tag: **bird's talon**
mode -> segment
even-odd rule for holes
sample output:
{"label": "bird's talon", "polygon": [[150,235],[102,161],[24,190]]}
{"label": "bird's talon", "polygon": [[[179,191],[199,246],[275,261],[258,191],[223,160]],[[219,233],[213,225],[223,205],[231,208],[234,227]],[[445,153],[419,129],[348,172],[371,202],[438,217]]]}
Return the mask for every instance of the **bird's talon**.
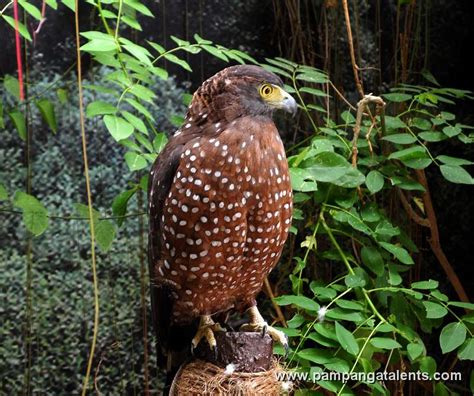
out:
{"label": "bird's talon", "polygon": [[264,338],[267,332],[268,325],[266,323],[262,328],[262,338]]}
{"label": "bird's talon", "polygon": [[287,358],[289,353],[289,348],[288,339],[287,337],[287,341],[283,346],[285,351],[284,356],[285,360]]}

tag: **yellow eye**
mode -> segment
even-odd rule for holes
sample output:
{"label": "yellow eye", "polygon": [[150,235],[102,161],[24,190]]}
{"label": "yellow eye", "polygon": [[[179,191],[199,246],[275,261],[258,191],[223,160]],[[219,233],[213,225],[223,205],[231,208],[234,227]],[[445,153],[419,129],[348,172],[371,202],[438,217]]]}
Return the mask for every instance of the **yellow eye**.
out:
{"label": "yellow eye", "polygon": [[274,91],[274,87],[272,85],[268,84],[264,84],[260,87],[259,92],[261,97],[266,98],[272,95]]}

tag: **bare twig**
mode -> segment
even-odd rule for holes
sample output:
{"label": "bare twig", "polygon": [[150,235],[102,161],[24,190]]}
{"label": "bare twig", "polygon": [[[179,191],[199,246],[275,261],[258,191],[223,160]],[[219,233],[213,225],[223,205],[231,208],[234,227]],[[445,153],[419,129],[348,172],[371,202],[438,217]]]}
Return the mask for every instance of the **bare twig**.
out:
{"label": "bare twig", "polygon": [[352,64],[355,82],[358,91],[361,98],[365,96],[361,80],[359,76],[359,68],[356,62],[354,47],[352,33],[348,4],[347,0],[343,0],[342,2],[344,10],[348,40],[349,47],[350,51],[351,62]]}
{"label": "bare twig", "polygon": [[274,295],[269,281],[266,277],[264,283],[265,291],[266,293],[271,300],[279,321],[284,327],[288,327],[284,316],[280,308],[274,301]]}
{"label": "bare twig", "polygon": [[332,82],[333,81],[329,80],[329,83],[334,90],[338,95],[351,109],[355,111],[356,109],[356,107],[351,104],[344,96],[336,87]]}
{"label": "bare twig", "polygon": [[446,274],[449,280],[456,292],[460,300],[464,302],[469,302],[469,299],[461,282],[446,256],[440,244],[439,233],[436,216],[433,205],[425,172],[422,170],[417,170],[416,172],[418,180],[423,186],[425,189],[423,196],[423,201],[428,220],[430,224],[431,238],[428,240],[432,250]]}
{"label": "bare twig", "polygon": [[416,212],[410,204],[407,199],[405,195],[401,189],[397,189],[398,194],[401,202],[405,210],[409,216],[411,220],[412,220],[416,223],[424,227],[430,227],[430,223],[427,219],[422,217],[416,213]]}
{"label": "bare twig", "polygon": [[[370,103],[374,103],[380,107],[385,107],[385,103],[381,97],[375,96],[370,94],[364,96],[358,103],[357,107],[356,122],[354,128],[354,135],[352,143],[352,166],[357,168],[357,157],[358,153],[357,144],[360,133],[363,115],[365,110]],[[375,118],[371,116],[373,124],[375,122]]]}

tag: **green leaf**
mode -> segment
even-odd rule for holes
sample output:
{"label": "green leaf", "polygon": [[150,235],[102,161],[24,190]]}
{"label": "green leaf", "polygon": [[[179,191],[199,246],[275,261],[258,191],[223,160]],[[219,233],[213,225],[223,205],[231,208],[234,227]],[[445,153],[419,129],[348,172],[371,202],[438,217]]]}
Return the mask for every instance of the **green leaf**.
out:
{"label": "green leaf", "polygon": [[430,130],[432,126],[431,122],[429,120],[422,118],[421,118],[416,117],[411,120],[411,125],[421,130]]}
{"label": "green leaf", "polygon": [[95,231],[97,244],[98,244],[102,251],[107,252],[110,248],[112,243],[115,236],[116,231],[114,226],[112,222],[108,220],[99,220],[95,226]]}
{"label": "green leaf", "polygon": [[153,141],[153,146],[154,150],[156,153],[160,153],[166,145],[168,141],[168,139],[165,133],[160,133],[158,134],[157,134]]}
{"label": "green leaf", "polygon": [[382,174],[378,171],[374,170],[368,173],[366,177],[365,183],[372,194],[374,194],[378,192],[383,188],[384,184],[384,178]]}
{"label": "green leaf", "polygon": [[395,129],[406,128],[407,126],[400,118],[391,116],[385,116],[385,118],[386,128],[390,130],[391,129]]}
{"label": "green leaf", "polygon": [[416,142],[416,138],[413,136],[407,133],[397,133],[399,134],[394,134],[386,136],[385,136],[381,139],[384,140],[397,144],[410,144]]}
{"label": "green leaf", "polygon": [[462,344],[463,344],[466,338],[466,329],[465,325],[460,322],[452,323],[445,326],[442,330],[439,339],[443,355],[454,350]]}
{"label": "green leaf", "polygon": [[123,0],[126,5],[134,9],[144,15],[149,17],[153,17],[154,16],[148,7],[147,7],[137,0]]}
{"label": "green leaf", "polygon": [[446,308],[441,305],[440,304],[429,301],[424,301],[422,302],[425,308],[426,312],[426,317],[430,319],[442,318],[443,317],[447,315],[448,311]]}
{"label": "green leaf", "polygon": [[170,53],[165,53],[164,58],[176,64],[177,64],[186,70],[190,72],[192,72],[192,70],[189,64],[185,61],[179,58],[175,55]]}
{"label": "green leaf", "polygon": [[420,132],[418,135],[418,137],[428,142],[439,142],[446,139],[446,136],[440,132],[439,132],[423,131],[425,132]]}
{"label": "green leaf", "polygon": [[303,87],[298,90],[301,92],[302,92],[310,94],[314,96],[323,97],[327,97],[328,95],[323,91],[318,89],[307,87]]}
{"label": "green leaf", "polygon": [[114,115],[105,115],[103,119],[106,126],[113,138],[117,141],[128,138],[133,133],[134,129],[132,125],[122,118]]}
{"label": "green leaf", "polygon": [[165,49],[160,45],[156,43],[149,41],[147,41],[150,46],[161,55],[162,54],[167,51]]}
{"label": "green leaf", "polygon": [[435,373],[436,369],[436,362],[433,358],[429,356],[426,356],[420,359],[420,371],[427,373],[431,376]]}
{"label": "green leaf", "polygon": [[456,126],[445,126],[442,131],[445,135],[449,137],[453,137],[459,135],[462,131],[462,129],[460,127]]}
{"label": "green leaf", "polygon": [[[321,300],[323,299],[327,300],[331,300],[336,297],[337,293],[334,289],[326,287],[319,287],[313,280],[310,284],[310,288],[313,293],[314,293],[316,297]],[[302,264],[303,263],[305,261],[301,260]]]}
{"label": "green leaf", "polygon": [[370,342],[374,347],[382,349],[387,349],[389,350],[402,347],[397,341],[391,338],[375,337],[370,340]]}
{"label": "green leaf", "polygon": [[304,167],[311,172],[313,179],[317,181],[332,183],[339,186],[347,188],[353,188],[359,186],[365,181],[365,177],[356,169],[352,167],[350,163],[342,156],[333,152],[321,152],[305,162]]}
{"label": "green leaf", "polygon": [[438,287],[439,283],[438,281],[430,279],[431,280],[425,281],[413,282],[411,285],[412,288],[417,289],[428,290],[435,289]]}
{"label": "green leaf", "polygon": [[294,168],[290,168],[289,173],[290,171],[290,177],[292,188],[295,191],[308,192],[317,190],[317,185],[313,178],[312,173],[306,169]]}
{"label": "green leaf", "polygon": [[394,176],[390,178],[391,183],[396,186],[402,189],[409,190],[421,191],[425,191],[425,188],[419,183],[411,179],[403,177]]}
{"label": "green leaf", "polygon": [[329,309],[326,314],[326,317],[330,319],[338,320],[351,321],[359,323],[360,322],[364,320],[366,318],[359,312],[353,312],[339,308],[335,308],[333,309]]}
{"label": "green leaf", "polygon": [[95,101],[88,104],[86,110],[86,115],[89,119],[98,115],[113,114],[117,113],[116,112],[116,107],[108,103],[101,101]]}
{"label": "green leaf", "polygon": [[88,52],[103,52],[114,51],[118,50],[118,46],[113,37],[111,37],[107,39],[94,39],[90,41],[84,45],[80,47],[81,51]]}
{"label": "green leaf", "polygon": [[[30,34],[28,30],[22,22],[18,21],[18,30],[20,35],[24,38],[29,41],[32,41]],[[16,30],[16,25],[15,20],[11,17],[6,15],[2,15],[2,16],[7,23],[15,30]]]}
{"label": "green leaf", "polygon": [[20,96],[19,83],[18,79],[12,76],[8,75],[4,76],[4,80],[3,84],[6,91],[18,100],[20,99]]}
{"label": "green leaf", "polygon": [[140,113],[150,120],[151,121],[156,122],[151,114],[142,104],[135,100],[130,98],[126,98],[125,100]]}
{"label": "green leaf", "polygon": [[324,364],[331,360],[333,356],[329,351],[320,349],[312,348],[307,348],[309,349],[304,349],[298,352],[298,357],[312,362],[318,364]]}
{"label": "green leaf", "polygon": [[363,287],[367,284],[364,278],[359,274],[348,274],[344,279],[346,286],[350,288]]}
{"label": "green leaf", "polygon": [[121,46],[124,48],[138,60],[148,66],[152,66],[150,59],[152,56],[149,51],[145,48],[134,43],[128,40],[122,38],[118,40],[122,41],[120,42],[127,42]]}
{"label": "green leaf", "polygon": [[21,209],[23,213],[23,221],[26,227],[33,235],[38,236],[42,234],[46,230],[48,226],[48,213],[46,208],[42,204],[39,200],[32,196],[23,192],[18,191],[15,195],[13,203],[15,207],[17,207]]}
{"label": "green leaf", "polygon": [[201,37],[196,33],[195,32],[194,36],[193,36],[196,42],[196,43],[201,44],[212,44],[212,41],[204,39]]}
{"label": "green leaf", "polygon": [[343,359],[339,358],[333,358],[328,361],[328,362],[324,364],[325,368],[326,368],[331,371],[335,371],[344,373],[348,373],[350,369],[348,362]]}
{"label": "green leaf", "polygon": [[356,301],[347,300],[339,298],[340,299],[335,300],[336,305],[344,309],[352,310],[356,310],[360,311],[364,310],[364,308],[362,304]]}
{"label": "green leaf", "polygon": [[436,159],[447,165],[458,166],[466,165],[470,165],[474,164],[474,162],[465,159],[454,157],[444,155],[440,155],[436,157]]}
{"label": "green leaf", "polygon": [[384,261],[382,256],[376,247],[364,246],[361,250],[361,254],[362,262],[370,269],[376,274],[380,276],[384,273]]}
{"label": "green leaf", "polygon": [[323,73],[313,70],[306,70],[302,73],[298,73],[296,77],[297,81],[298,80],[314,83],[327,83],[328,81],[328,77]]}
{"label": "green leaf", "polygon": [[336,335],[339,342],[342,348],[355,357],[359,352],[359,347],[356,340],[351,332],[346,329],[337,321],[335,324]]}
{"label": "green leaf", "polygon": [[55,113],[53,104],[48,100],[46,99],[41,99],[37,101],[36,100],[36,104],[41,113],[42,117],[46,122],[52,131],[55,133],[57,132],[57,125]]}
{"label": "green leaf", "polygon": [[407,250],[402,247],[398,246],[385,242],[379,242],[380,245],[386,250],[395,256],[398,260],[404,264],[410,265],[414,264],[414,262]]}
{"label": "green leaf", "polygon": [[61,104],[66,104],[68,101],[68,92],[67,90],[63,88],[58,88],[56,92],[58,98]]}
{"label": "green leaf", "polygon": [[311,311],[318,311],[320,307],[316,302],[308,298],[303,296],[287,295],[277,297],[273,299],[278,305],[283,306],[290,305],[294,305],[300,308]]}
{"label": "green leaf", "polygon": [[421,72],[422,76],[429,82],[430,82],[435,85],[438,86],[440,85],[434,76],[429,70],[425,69],[424,68]]}
{"label": "green leaf", "polygon": [[24,0],[18,0],[18,4],[20,4],[25,11],[38,21],[42,19],[41,13],[39,9],[35,6],[32,4],[31,4]]}
{"label": "green leaf", "polygon": [[167,80],[169,75],[167,71],[167,70],[164,69],[160,67],[154,66],[155,67],[149,68],[152,73],[160,78],[164,80]]}
{"label": "green leaf", "polygon": [[221,50],[210,45],[204,44],[202,44],[202,48],[209,53],[214,56],[226,62],[228,62],[228,58]]}
{"label": "green leaf", "polygon": [[449,302],[448,305],[453,306],[454,306],[470,310],[474,310],[474,303],[460,302],[459,302],[453,301],[455,302]]}
{"label": "green leaf", "polygon": [[146,159],[141,155],[130,151],[125,154],[125,159],[128,166],[131,171],[135,171],[140,170],[146,167],[147,167],[148,163]]}
{"label": "green leaf", "polygon": [[445,179],[453,183],[464,184],[474,184],[474,181],[471,175],[463,168],[459,166],[453,165],[441,165],[440,168],[441,173]]}
{"label": "green leaf", "polygon": [[458,356],[460,360],[474,360],[474,338],[470,338],[459,348],[458,352]]}
{"label": "green leaf", "polygon": [[61,0],[64,5],[68,7],[68,8],[74,12],[75,12],[75,0]]}
{"label": "green leaf", "polygon": [[4,185],[2,184],[0,184],[0,201],[3,201],[8,200],[8,193]]}
{"label": "green leaf", "polygon": [[136,19],[131,17],[127,15],[122,15],[121,20],[126,24],[136,30],[141,31],[142,31],[142,27],[141,26]]}
{"label": "green leaf", "polygon": [[18,133],[20,138],[24,141],[26,140],[27,133],[26,126],[26,121],[24,116],[21,112],[17,110],[12,110],[14,111],[8,112],[8,114],[14,125]]}
{"label": "green leaf", "polygon": [[134,188],[129,190],[124,191],[115,197],[112,203],[112,210],[113,214],[117,217],[116,222],[119,227],[123,224],[124,220],[125,219],[121,216],[125,216],[127,211],[128,202],[133,195],[134,195],[137,190],[138,189]]}
{"label": "green leaf", "polygon": [[424,349],[423,345],[418,343],[411,343],[407,345],[407,352],[409,357],[411,361],[414,361],[416,359],[423,353]]}
{"label": "green leaf", "polygon": [[0,129],[1,129],[5,128],[4,120],[3,105],[3,104],[0,100]]}
{"label": "green leaf", "polygon": [[123,116],[129,123],[133,125],[134,128],[146,135],[148,135],[148,130],[146,126],[142,120],[131,113],[123,110],[122,112],[121,112]]}
{"label": "green leaf", "polygon": [[397,159],[403,162],[407,166],[416,169],[422,169],[426,167],[431,164],[431,160],[428,156],[425,149],[420,146],[415,146],[406,149],[394,152],[389,155],[388,159]]}
{"label": "green leaf", "polygon": [[45,0],[46,4],[55,10],[57,10],[57,0]]}
{"label": "green leaf", "polygon": [[404,102],[412,99],[412,95],[407,94],[403,93],[389,93],[381,95],[383,96],[383,97],[392,102]]}

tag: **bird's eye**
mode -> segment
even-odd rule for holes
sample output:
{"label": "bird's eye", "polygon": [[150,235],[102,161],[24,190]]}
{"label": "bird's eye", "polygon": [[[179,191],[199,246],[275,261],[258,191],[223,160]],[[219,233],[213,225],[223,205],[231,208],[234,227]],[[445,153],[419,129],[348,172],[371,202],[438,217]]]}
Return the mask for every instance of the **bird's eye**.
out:
{"label": "bird's eye", "polygon": [[269,96],[273,93],[274,89],[270,84],[263,84],[260,88],[259,92],[262,97],[265,98]]}

